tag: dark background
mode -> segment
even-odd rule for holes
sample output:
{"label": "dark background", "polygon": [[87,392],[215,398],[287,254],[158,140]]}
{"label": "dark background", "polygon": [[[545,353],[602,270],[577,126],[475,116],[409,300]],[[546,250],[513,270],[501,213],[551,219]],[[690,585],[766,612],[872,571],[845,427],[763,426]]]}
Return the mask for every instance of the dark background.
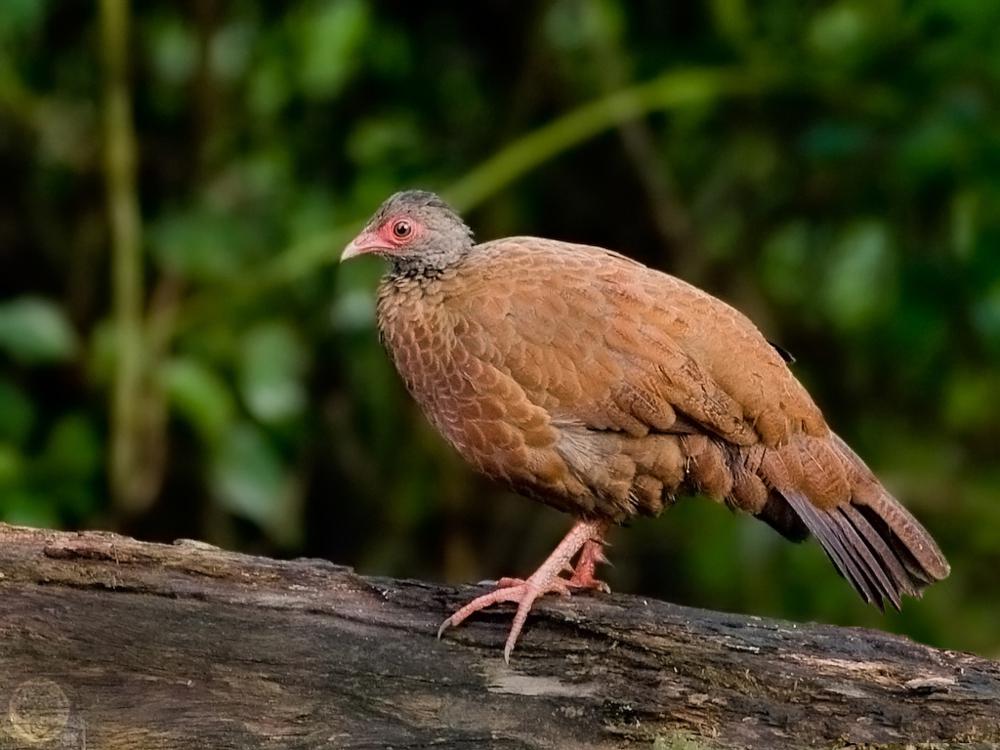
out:
{"label": "dark background", "polygon": [[612,534],[613,588],[711,608],[891,628],[935,644],[1000,656],[1000,462],[1000,4],[975,0],[679,3],[554,0],[550,2],[141,2],[91,2],[4,0],[0,16],[0,519],[67,528],[110,528],[161,541],[184,536],[269,555],[319,555],[369,573],[459,581],[530,572],[571,521],[472,475],[416,411],[375,340],[372,291],[382,268],[372,259],[337,267],[339,251],[380,201],[396,189],[417,186],[443,191],[482,238],[530,233],[612,247],[691,281],[741,308],[799,359],[793,367],[839,431],[940,540],[954,573],[900,613],[883,617],[857,600],[814,544],[790,545],[764,525],[706,502],[686,501],[662,517]]}

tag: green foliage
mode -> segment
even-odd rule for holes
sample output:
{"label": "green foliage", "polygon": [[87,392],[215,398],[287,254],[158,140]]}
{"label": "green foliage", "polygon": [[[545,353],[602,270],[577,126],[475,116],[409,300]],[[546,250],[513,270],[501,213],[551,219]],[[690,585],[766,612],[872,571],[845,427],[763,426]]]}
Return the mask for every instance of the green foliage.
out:
{"label": "green foliage", "polygon": [[55,303],[43,299],[25,296],[0,304],[0,349],[17,362],[29,364],[49,363],[67,360],[73,356],[77,347],[76,337],[62,311]]}
{"label": "green foliage", "polygon": [[236,414],[235,399],[227,384],[203,362],[193,357],[177,357],[163,363],[161,372],[167,401],[178,417],[187,421],[204,445],[214,448],[231,428]]}
{"label": "green foliage", "polygon": [[300,527],[295,512],[299,492],[293,477],[281,455],[266,433],[250,423],[240,422],[226,433],[212,462],[209,480],[215,497],[225,509],[258,524],[271,535],[275,543],[290,546],[300,543]]}
{"label": "green foliage", "polygon": [[307,350],[292,327],[279,321],[273,321],[258,325],[246,333],[241,344],[240,363],[240,392],[249,413],[263,424],[278,423],[301,415],[306,407],[307,395],[302,378],[309,364]]}
{"label": "green foliage", "polygon": [[[334,261],[359,224],[388,193],[410,185],[442,189],[484,238],[526,232],[606,245],[689,279],[745,310],[798,358],[795,370],[842,433],[940,539],[953,564],[954,576],[897,615],[880,616],[859,604],[814,545],[791,546],[764,526],[702,502],[684,502],[658,520],[615,534],[612,586],[698,605],[897,629],[938,644],[1000,654],[995,575],[1000,517],[1000,119],[1000,5],[950,0],[805,3],[717,0],[704,4],[640,4],[609,0],[434,7],[349,0],[213,4],[133,3],[129,88],[139,156],[137,196],[143,223],[142,351],[131,420],[111,417],[122,341],[116,329],[102,125],[106,112],[97,5],[17,0],[0,4],[0,199],[0,519],[44,525],[120,527],[289,554],[323,555],[370,572],[467,580],[527,571],[538,562],[568,522],[471,475],[415,410],[375,340],[372,292],[381,269],[363,260],[340,269]],[[134,478],[113,477],[108,467],[117,429],[139,457]],[[126,479],[152,498],[151,507],[112,503]]]}

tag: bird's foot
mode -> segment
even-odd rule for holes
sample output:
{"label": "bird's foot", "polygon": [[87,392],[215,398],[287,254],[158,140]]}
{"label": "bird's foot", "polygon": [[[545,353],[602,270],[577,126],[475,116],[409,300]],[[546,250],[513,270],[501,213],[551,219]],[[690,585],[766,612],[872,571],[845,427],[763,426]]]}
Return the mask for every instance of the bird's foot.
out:
{"label": "bird's foot", "polygon": [[[569,580],[558,576],[548,583],[548,588],[540,592],[539,597],[548,594],[557,594],[565,597],[569,597],[571,593]],[[496,582],[497,589],[507,589],[516,588],[527,586],[530,579],[524,579],[509,577],[503,577]]]}
{"label": "bird's foot", "polygon": [[[506,578],[499,579],[496,590],[476,598],[455,612],[441,624],[438,633],[439,639],[447,628],[457,626],[474,613],[499,602],[516,602],[518,606],[504,649],[504,660],[509,663],[510,655],[524,626],[528,614],[536,599],[548,593],[555,593],[569,597],[572,588],[593,588],[606,591],[606,584],[593,578],[594,566],[604,558],[600,545],[607,528],[607,523],[594,521],[579,521],[570,531],[545,562],[528,579]],[[569,561],[582,549],[581,556],[575,568],[570,568]],[[561,575],[566,569],[574,571],[569,580]],[[596,551],[589,549],[596,546]]]}
{"label": "bird's foot", "polygon": [[589,540],[583,546],[571,576],[567,582],[568,586],[574,589],[590,589],[610,594],[610,588],[607,583],[596,578],[594,574],[597,565],[601,563],[610,564],[603,550],[604,541],[600,540]]}
{"label": "bird's foot", "polygon": [[533,604],[537,598],[548,593],[557,593],[564,596],[570,596],[569,582],[557,575],[555,579],[548,582],[540,581],[533,576],[526,580],[510,578],[500,579],[495,590],[474,599],[455,612],[441,624],[438,633],[439,639],[447,628],[457,626],[470,616],[494,604],[502,602],[515,602],[519,605],[504,648],[504,659],[509,663],[510,656]]}

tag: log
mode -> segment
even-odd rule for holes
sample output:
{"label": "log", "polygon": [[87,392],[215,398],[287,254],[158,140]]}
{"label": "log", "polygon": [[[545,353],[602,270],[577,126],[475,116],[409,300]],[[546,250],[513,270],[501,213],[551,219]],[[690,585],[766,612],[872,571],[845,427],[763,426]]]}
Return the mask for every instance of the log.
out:
{"label": "log", "polygon": [[803,624],[699,610],[633,596],[598,594],[546,599],[537,606],[508,667],[500,657],[512,610],[484,613],[436,640],[439,621],[483,587],[452,587],[372,577],[320,560],[280,561],[230,552],[199,543],[152,544],[102,532],[64,533],[0,525],[0,748],[172,748],[667,748],[803,747],[1000,746],[1000,664],[968,654],[937,650],[900,637],[870,630]]}

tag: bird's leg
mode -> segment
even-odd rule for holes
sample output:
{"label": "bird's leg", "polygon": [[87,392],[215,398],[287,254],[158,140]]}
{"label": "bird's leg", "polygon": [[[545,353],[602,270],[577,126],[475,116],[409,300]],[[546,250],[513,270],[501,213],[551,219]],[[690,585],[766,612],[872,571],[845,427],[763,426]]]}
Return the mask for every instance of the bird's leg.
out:
{"label": "bird's leg", "polygon": [[604,542],[602,538],[594,538],[584,543],[571,576],[567,583],[571,588],[580,589],[592,589],[606,593],[610,593],[610,588],[607,583],[596,578],[594,574],[597,564],[609,562],[603,550]]}
{"label": "bird's leg", "polygon": [[[566,596],[570,595],[572,589],[591,589],[610,594],[610,588],[607,583],[596,578],[594,574],[597,564],[603,563],[610,564],[603,550],[603,546],[607,544],[601,537],[586,540],[581,548],[575,565],[568,564],[562,569],[572,575],[565,581],[565,588],[557,581],[550,591]],[[504,577],[497,580],[497,588],[508,588],[524,584],[524,579],[509,577]]]}
{"label": "bird's leg", "polygon": [[[506,578],[499,581],[495,590],[476,598],[458,610],[443,622],[438,631],[439,638],[446,629],[458,625],[474,613],[499,602],[518,602],[518,607],[504,648],[504,658],[507,663],[534,601],[539,597],[551,592],[569,596],[571,586],[579,586],[561,575],[569,566],[573,557],[590,543],[595,543],[599,553],[601,541],[608,527],[607,521],[581,521],[576,523],[552,553],[530,577],[524,580]],[[585,585],[589,582],[593,583],[593,567],[599,559],[591,552],[588,556],[589,578],[581,572],[580,579]],[[581,556],[578,569],[584,561]],[[574,579],[579,574],[574,569]]]}

